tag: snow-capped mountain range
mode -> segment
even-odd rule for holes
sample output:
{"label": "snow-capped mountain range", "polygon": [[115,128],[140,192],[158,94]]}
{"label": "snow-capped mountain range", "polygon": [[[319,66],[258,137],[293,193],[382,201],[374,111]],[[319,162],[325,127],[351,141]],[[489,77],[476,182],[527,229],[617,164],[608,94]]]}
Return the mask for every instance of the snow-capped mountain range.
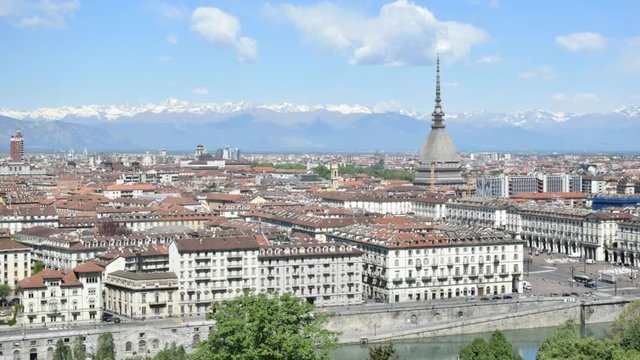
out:
{"label": "snow-capped mountain range", "polygon": [[[94,150],[191,150],[195,144],[202,143],[211,148],[229,145],[252,151],[417,151],[429,130],[430,113],[398,109],[388,106],[368,106],[343,104],[303,105],[288,103],[266,104],[235,103],[201,104],[175,99],[170,99],[161,103],[137,105],[93,105],[44,108],[27,111],[0,108],[0,135],[6,139],[19,128],[25,133],[27,150],[48,150],[87,147]],[[640,132],[640,106],[633,106],[602,113],[581,114],[532,110],[508,113],[486,112],[470,112],[446,115],[447,127],[459,150],[556,151],[640,151],[636,137]]]}
{"label": "snow-capped mountain range", "polygon": [[[247,112],[254,110],[265,110],[280,113],[301,113],[321,110],[346,114],[369,114],[395,112],[418,119],[429,119],[431,114],[401,109],[397,109],[382,105],[370,107],[356,104],[330,104],[308,105],[290,103],[254,104],[244,102],[204,103],[194,103],[179,99],[171,98],[163,102],[138,105],[98,105],[66,106],[54,108],[39,108],[29,111],[0,108],[0,115],[21,120],[45,120],[49,121],[62,120],[69,117],[76,118],[90,118],[109,121],[124,118],[131,118],[143,113],[158,114],[190,114],[194,115],[215,114],[229,114]],[[578,114],[559,112],[551,112],[533,109],[525,111],[500,114],[493,114],[493,121],[509,123],[517,125],[529,122],[565,121]],[[640,106],[618,109],[611,111],[629,117],[636,117],[640,112]],[[457,114],[448,114],[448,120],[472,118],[487,112],[465,112]]]}

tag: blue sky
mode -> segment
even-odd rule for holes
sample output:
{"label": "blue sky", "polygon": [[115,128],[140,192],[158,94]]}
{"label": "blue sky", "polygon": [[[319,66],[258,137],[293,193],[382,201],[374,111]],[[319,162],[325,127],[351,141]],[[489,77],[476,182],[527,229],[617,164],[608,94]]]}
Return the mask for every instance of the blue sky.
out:
{"label": "blue sky", "polygon": [[235,102],[264,103],[287,102],[303,104],[345,103],[429,112],[433,108],[434,54],[441,52],[444,108],[446,112],[477,111],[514,111],[534,108],[570,112],[605,111],[628,105],[640,105],[640,28],[637,24],[640,1],[524,1],[470,0],[448,1],[274,1],[232,0],[175,2],[166,1],[0,0],[0,65],[1,71],[0,107],[23,110],[44,107],[95,104],[139,104],[175,98],[197,102]]}

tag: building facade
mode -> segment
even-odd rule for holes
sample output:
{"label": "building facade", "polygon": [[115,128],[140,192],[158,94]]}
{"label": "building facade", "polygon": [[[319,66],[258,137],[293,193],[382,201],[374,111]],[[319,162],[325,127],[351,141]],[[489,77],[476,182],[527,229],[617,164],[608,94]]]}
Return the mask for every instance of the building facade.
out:
{"label": "building facade", "polygon": [[21,314],[21,323],[27,326],[49,326],[58,324],[99,323],[102,318],[102,274],[103,268],[93,263],[85,263],[71,270],[60,270],[46,269],[39,273],[22,280],[19,284],[22,289],[21,296],[21,302],[25,310]]}
{"label": "building facade", "polygon": [[31,276],[31,249],[28,247],[10,239],[0,239],[0,284],[8,285],[13,288],[16,288],[21,280]]}
{"label": "building facade", "polygon": [[362,253],[350,245],[331,243],[316,243],[300,245],[281,245],[262,247],[259,253],[260,275],[260,288],[262,292],[288,293],[301,298],[317,306],[345,306],[363,303],[362,290]]}
{"label": "building facade", "polygon": [[11,136],[10,141],[10,160],[13,162],[22,162],[24,158],[24,139],[21,130],[17,130],[16,134]]}
{"label": "building facade", "polygon": [[175,303],[178,297],[178,278],[173,272],[165,272],[145,273],[125,271],[115,271],[106,275],[104,284],[105,300],[105,310],[111,314],[134,319],[165,318],[173,316],[176,308]]}
{"label": "building facade", "polygon": [[363,252],[364,296],[375,301],[389,302],[426,301],[436,299],[509,294],[521,290],[523,243],[504,233],[491,230],[482,230],[460,227],[444,227],[439,231],[421,234],[417,233],[394,233],[393,229],[385,229],[363,226],[354,226],[335,231],[329,235],[330,241],[353,245]]}

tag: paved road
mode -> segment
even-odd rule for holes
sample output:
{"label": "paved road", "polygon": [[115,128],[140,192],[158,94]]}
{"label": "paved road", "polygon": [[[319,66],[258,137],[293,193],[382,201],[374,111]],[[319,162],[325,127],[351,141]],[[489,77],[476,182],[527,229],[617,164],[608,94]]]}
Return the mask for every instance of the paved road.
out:
{"label": "paved road", "polygon": [[[601,262],[596,264],[586,264],[581,261],[571,262],[566,255],[553,254],[555,255],[546,255],[532,256],[532,263],[529,268],[529,275],[527,276],[527,267],[525,263],[525,280],[530,281],[533,289],[530,293],[534,295],[570,293],[574,292],[580,295],[592,293],[595,297],[627,296],[632,297],[636,297],[640,296],[640,279],[631,279],[627,276],[621,275],[617,275],[617,284],[612,284],[599,281],[596,282],[597,286],[595,289],[585,287],[584,284],[570,281],[574,275],[587,275],[596,281],[601,270],[614,268],[613,265]],[[552,263],[548,260],[556,260]]]}

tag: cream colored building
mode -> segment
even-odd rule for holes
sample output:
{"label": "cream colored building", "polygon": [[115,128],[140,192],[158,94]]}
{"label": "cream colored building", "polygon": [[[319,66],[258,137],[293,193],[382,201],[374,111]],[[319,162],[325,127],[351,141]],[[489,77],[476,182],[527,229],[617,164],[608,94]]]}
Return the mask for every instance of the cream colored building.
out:
{"label": "cream colored building", "polygon": [[0,239],[0,284],[5,284],[15,288],[21,280],[31,276],[31,249],[28,247],[10,239]]}
{"label": "cream colored building", "polygon": [[345,306],[363,303],[362,290],[362,253],[353,246],[345,244],[329,243],[315,243],[300,245],[281,245],[262,247],[259,254],[260,272],[260,289],[264,292],[289,293],[298,297],[303,298],[317,306]]}
{"label": "cream colored building", "polygon": [[203,316],[209,309],[212,302],[235,298],[241,295],[245,291],[259,292],[259,265],[258,260],[259,246],[255,235],[231,236],[205,237],[182,239],[173,242],[169,247],[169,271],[176,274],[179,282],[176,302],[177,306],[176,313],[182,316],[198,315]]}
{"label": "cream colored building", "polygon": [[106,275],[104,284],[105,298],[105,310],[112,314],[135,319],[161,318],[173,316],[175,312],[178,289],[178,278],[173,272],[159,272],[149,273],[122,271],[115,271]]}
{"label": "cream colored building", "polygon": [[48,326],[60,324],[81,323],[100,323],[102,316],[102,274],[103,268],[93,263],[87,262],[71,270],[60,270],[46,269],[19,282],[21,289],[21,303],[25,307],[21,314],[20,322],[26,326]]}
{"label": "cream colored building", "polygon": [[364,252],[364,297],[378,301],[391,302],[424,301],[436,299],[508,294],[521,291],[521,286],[523,263],[523,242],[515,239],[505,233],[493,230],[462,227],[443,227],[439,230],[421,233],[415,232],[400,232],[391,227],[384,227],[377,225],[356,225],[338,230],[328,235],[329,241],[349,244]]}

